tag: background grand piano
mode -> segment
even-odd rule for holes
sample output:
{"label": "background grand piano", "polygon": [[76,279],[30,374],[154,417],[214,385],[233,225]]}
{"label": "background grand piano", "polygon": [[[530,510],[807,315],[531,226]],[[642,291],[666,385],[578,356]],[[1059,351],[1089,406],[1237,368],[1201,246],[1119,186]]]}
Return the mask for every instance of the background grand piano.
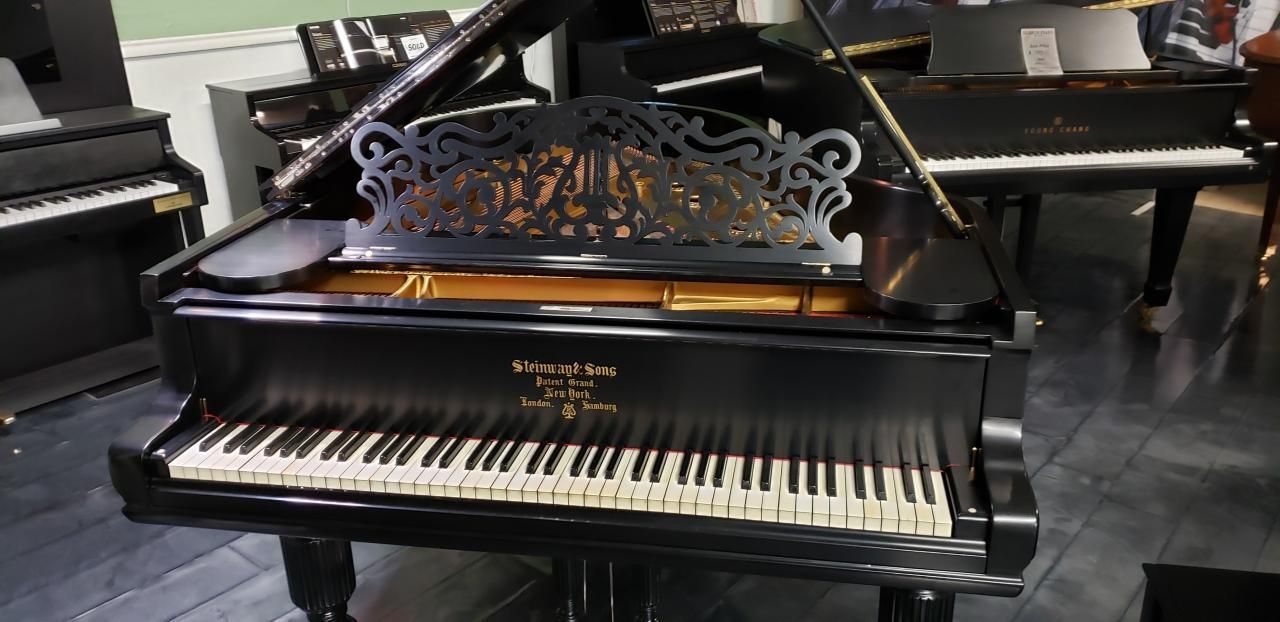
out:
{"label": "background grand piano", "polygon": [[[23,83],[1,87],[30,93],[41,113],[57,122],[0,136],[0,301],[0,345],[0,411],[20,411],[154,367],[157,362],[147,316],[137,299],[139,272],[204,236],[199,207],[207,201],[202,173],[174,152],[165,113],[132,107],[109,2],[56,0],[42,3],[10,3],[0,10],[0,58],[13,57]],[[90,303],[95,313],[84,313]]]}
{"label": "background grand piano", "polygon": [[[597,97],[526,109],[500,122],[481,112],[404,130],[467,85],[458,78],[520,50],[581,8],[579,0],[494,0],[272,178],[276,201],[147,273],[145,289],[169,362],[153,409],[111,447],[112,478],[131,520],[279,533],[292,599],[315,619],[340,617],[355,586],[349,539],[658,564],[684,564],[882,585],[884,620],[949,620],[955,592],[1013,596],[1036,546],[1037,516],[1021,453],[1021,413],[1035,318],[1028,299],[982,212],[957,198],[963,229],[955,232],[919,191],[852,176],[859,150],[851,134],[834,130],[800,145],[783,145],[734,114]],[[568,564],[562,564],[567,611],[580,591]],[[778,153],[762,170],[742,155],[758,148]],[[737,140],[718,151],[714,138],[733,131]]]}
{"label": "background grand piano", "polygon": [[[1017,264],[1025,277],[1029,267],[1042,193],[1156,188],[1155,213],[1148,277],[1143,291],[1144,317],[1170,300],[1175,267],[1197,192],[1206,185],[1260,182],[1274,164],[1276,146],[1250,131],[1244,112],[1252,70],[1159,56],[1148,68],[1115,66],[1116,60],[1142,54],[1135,17],[1124,10],[1087,11],[1059,5],[1020,4],[982,7],[884,9],[867,15],[845,13],[842,33],[851,44],[868,44],[868,36],[888,39],[928,30],[925,19],[933,19],[933,47],[916,45],[856,56],[941,184],[952,193],[986,197],[993,220],[1001,224],[1008,196],[1022,197]],[[842,127],[858,133],[869,153],[862,172],[883,179],[903,179],[905,170],[859,102],[835,88],[843,79],[829,52],[806,23],[798,22],[766,29],[765,89],[783,129],[805,132],[821,127]],[[1079,63],[1060,76],[1028,76],[1020,67],[1018,30],[1025,25],[1056,25],[1059,50]],[[1108,25],[1113,35],[1099,40],[1095,22]]]}

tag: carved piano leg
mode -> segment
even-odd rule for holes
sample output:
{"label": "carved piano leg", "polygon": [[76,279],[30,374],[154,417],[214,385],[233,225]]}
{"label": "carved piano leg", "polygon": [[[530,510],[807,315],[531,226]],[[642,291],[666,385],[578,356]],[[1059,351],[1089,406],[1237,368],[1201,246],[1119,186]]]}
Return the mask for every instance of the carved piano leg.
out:
{"label": "carved piano leg", "polygon": [[1173,189],[1158,189],[1155,196],[1154,217],[1148,276],[1144,289],[1142,316],[1143,325],[1148,327],[1155,314],[1155,308],[1165,306],[1171,297],[1173,276],[1199,188],[1177,188]]}
{"label": "carved piano leg", "polygon": [[351,547],[349,541],[288,537],[281,536],[280,540],[290,596],[295,605],[306,612],[309,622],[332,622],[355,621],[346,613],[347,603],[355,588],[355,575]]}
{"label": "carved piano leg", "polygon": [[557,601],[554,619],[558,622],[579,622],[583,620],[584,594],[584,569],[585,562],[581,560],[556,558],[553,563],[553,574],[557,589]]}
{"label": "carved piano leg", "polygon": [[955,596],[951,593],[929,590],[899,589],[884,587],[880,589],[879,622],[950,622],[953,617]]}
{"label": "carved piano leg", "polygon": [[640,576],[636,622],[659,622],[658,603],[659,580],[657,568],[645,567],[640,570]]}

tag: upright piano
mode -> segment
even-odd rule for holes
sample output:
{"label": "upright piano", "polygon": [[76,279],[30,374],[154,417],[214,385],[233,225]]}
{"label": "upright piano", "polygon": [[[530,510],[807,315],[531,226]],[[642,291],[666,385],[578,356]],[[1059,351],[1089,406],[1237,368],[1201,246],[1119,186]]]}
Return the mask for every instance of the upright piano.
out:
{"label": "upright piano", "polygon": [[[1024,276],[1029,265],[1041,193],[1156,188],[1150,267],[1142,298],[1148,310],[1165,305],[1171,298],[1173,273],[1197,192],[1202,186],[1258,182],[1274,164],[1276,146],[1251,131],[1244,110],[1254,70],[1161,56],[1148,65],[1138,41],[1136,16],[1124,10],[1089,10],[1067,6],[1021,3],[986,7],[911,8],[912,13],[892,13],[884,19],[905,33],[911,20],[931,20],[933,47],[913,45],[856,57],[937,179],[951,193],[987,197],[994,221],[1001,220],[1007,196],[1022,195],[1023,211],[1019,234],[1018,265]],[[836,126],[857,133],[866,150],[860,173],[893,182],[908,179],[902,159],[890,149],[861,102],[839,87],[845,78],[810,23],[796,22],[764,30],[766,96],[783,130],[803,133]],[[1063,75],[1027,75],[1017,43],[1020,26],[1056,25],[1058,47],[1080,67],[1065,66]],[[1116,59],[1132,59],[1136,53],[1140,62],[1116,69]],[[860,32],[852,22],[845,31]]]}
{"label": "upright piano", "polygon": [[[597,1],[568,21],[558,46],[562,48],[566,91],[572,95],[608,95],[636,101],[660,101],[733,110],[742,114],[759,111],[761,71],[759,33],[764,26],[739,22],[736,15],[736,2],[705,0],[687,3],[670,3],[659,0]],[[689,16],[674,15],[676,5],[688,10]],[[703,12],[711,14],[700,23],[695,16]],[[732,18],[723,14],[733,11]]]}
{"label": "upright piano", "polygon": [[[956,197],[962,228],[956,231],[918,190],[856,175],[862,152],[851,133],[835,128],[783,143],[741,116],[669,104],[648,104],[604,96],[423,121],[485,67],[507,61],[581,7],[582,0],[491,0],[271,179],[275,199],[230,227],[146,272],[143,291],[163,347],[163,375],[157,399],[110,449],[111,477],[131,520],[280,534],[291,597],[314,620],[341,619],[355,586],[351,540],[716,569],[881,585],[883,620],[948,621],[957,592],[1012,597],[1035,550],[1038,515],[1021,453],[1021,414],[1036,319],[1029,299],[982,210]],[[562,575],[564,619],[582,593],[572,574]]]}
{"label": "upright piano", "polygon": [[[400,68],[389,66],[374,66],[352,70],[323,72],[305,71],[210,84],[208,88],[213,116],[234,216],[238,218],[261,205],[266,198],[262,187],[274,173],[313,144]],[[498,110],[521,107],[550,100],[550,92],[526,79],[523,67],[519,63],[506,66],[433,113],[440,115],[481,110]]]}

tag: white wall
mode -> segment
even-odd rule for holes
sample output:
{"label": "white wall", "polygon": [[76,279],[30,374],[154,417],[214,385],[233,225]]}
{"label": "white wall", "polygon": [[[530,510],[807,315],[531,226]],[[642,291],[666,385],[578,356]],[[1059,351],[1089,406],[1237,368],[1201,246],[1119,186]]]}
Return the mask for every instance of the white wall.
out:
{"label": "white wall", "polygon": [[[306,64],[291,27],[124,42],[122,48],[134,105],[169,112],[172,116],[169,123],[176,152],[204,172],[210,201],[202,210],[206,231],[211,233],[229,224],[231,215],[222,163],[215,134],[206,84],[304,70]],[[549,42],[544,39],[525,55],[526,73],[532,81],[551,90],[554,81],[554,69]],[[786,21],[799,17],[797,0],[749,0],[758,21]],[[456,22],[467,15],[468,10],[450,11]]]}

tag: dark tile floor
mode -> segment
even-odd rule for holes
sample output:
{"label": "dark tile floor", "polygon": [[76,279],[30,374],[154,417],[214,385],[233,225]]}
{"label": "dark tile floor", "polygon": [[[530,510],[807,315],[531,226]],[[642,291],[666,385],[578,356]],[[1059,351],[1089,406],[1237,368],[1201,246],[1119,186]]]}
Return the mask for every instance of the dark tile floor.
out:
{"label": "dark tile floor", "polygon": [[[1136,332],[1131,305],[1144,278],[1151,214],[1130,215],[1147,197],[1138,192],[1047,198],[1038,257],[1030,278],[1045,319],[1027,386],[1026,451],[1041,511],[1040,551],[1026,573],[1027,588],[1019,599],[959,598],[958,621],[1138,620],[1143,580],[1140,563],[1156,561],[1280,572],[1280,318],[1280,296],[1275,292],[1248,299],[1257,272],[1250,259],[1258,218],[1205,209],[1196,212],[1178,273],[1176,297],[1159,319],[1162,338]],[[99,401],[83,395],[24,416],[0,445],[0,620],[251,620],[300,619],[288,600],[276,540],[262,535],[136,525],[123,519],[105,468],[105,447],[150,397],[151,386],[141,386]],[[541,616],[551,590],[546,560],[357,544],[355,551],[360,584],[350,607],[360,620],[525,620]],[[876,593],[867,587],[679,570],[663,572],[665,620],[874,620]]]}

